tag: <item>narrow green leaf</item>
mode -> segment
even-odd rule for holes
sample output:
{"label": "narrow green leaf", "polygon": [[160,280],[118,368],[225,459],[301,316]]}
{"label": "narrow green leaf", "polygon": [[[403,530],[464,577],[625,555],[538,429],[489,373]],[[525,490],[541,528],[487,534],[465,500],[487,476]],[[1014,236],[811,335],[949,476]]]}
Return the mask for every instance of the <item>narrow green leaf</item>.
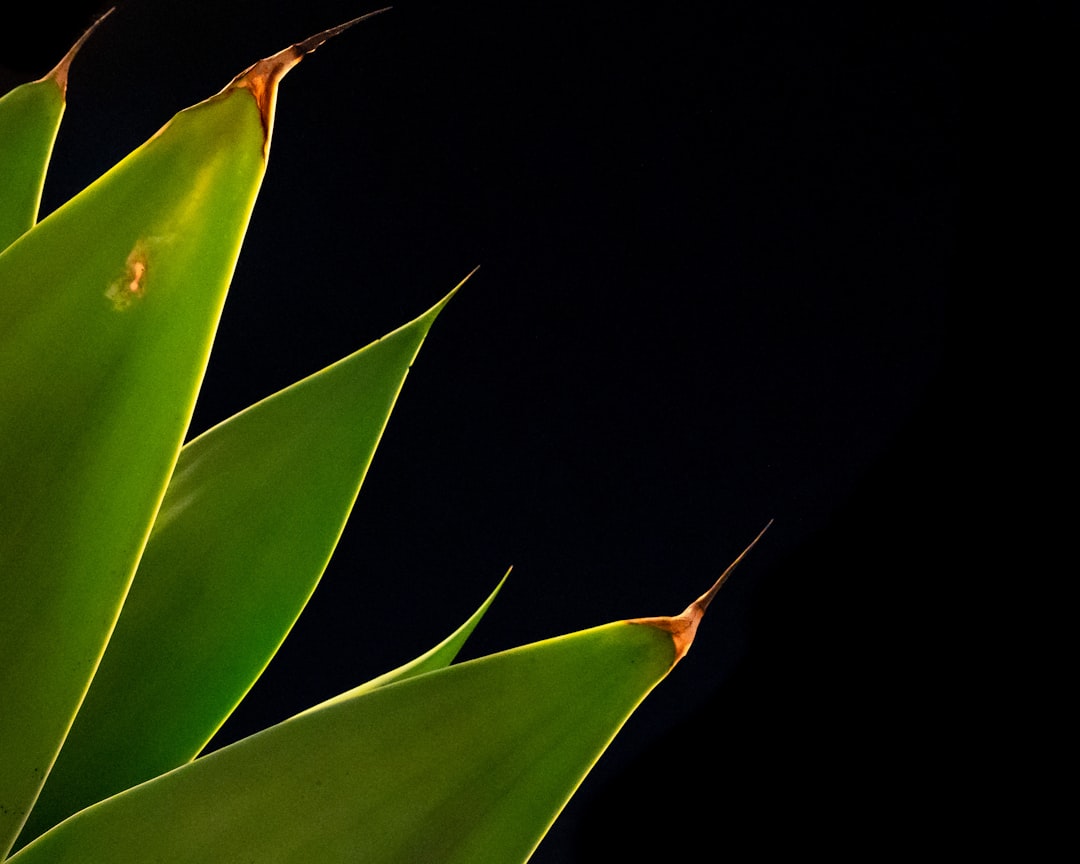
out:
{"label": "narrow green leaf", "polygon": [[313,592],[334,549],[410,367],[447,297],[424,315],[348,357],[262,401],[196,438],[183,448],[121,615],[92,685],[23,834],[34,837],[74,811],[191,760],[204,747],[269,662]]}
{"label": "narrow green leaf", "polygon": [[0,98],[0,251],[33,226],[36,220],[45,178],[46,170],[65,105],[64,94],[51,74],[43,78],[20,86]]}
{"label": "narrow green leaf", "polygon": [[64,110],[68,71],[76,54],[91,33],[110,12],[106,12],[81,37],[52,71],[39,80],[19,86],[0,98],[0,251],[32,227],[36,221],[48,164]]}
{"label": "narrow green leaf", "polygon": [[378,688],[429,672],[441,669],[451,664],[498,594],[509,575],[508,571],[485,601],[469,619],[442,642],[413,660],[308,710],[316,710],[339,701],[344,701]]}
{"label": "narrow green leaf", "polygon": [[350,700],[364,693],[429,672],[444,668],[451,663],[493,602],[507,579],[508,573],[500,581],[478,609],[460,626],[449,636],[437,645],[419,657],[344,694],[328,701],[309,711],[317,711],[334,703]]}
{"label": "narrow green leaf", "polygon": [[11,864],[137,864],[158,859],[180,864],[249,860],[272,864],[311,860],[326,864],[465,864],[526,862],[563,807],[633,711],[689,650],[705,611],[734,568],[764,534],[764,529],[711,587],[679,616],[621,621],[339,696],[255,735],[85,809],[39,837],[10,859]]}
{"label": "narrow green leaf", "polygon": [[177,115],[148,142],[0,253],[0,462],[0,695],[0,855],[13,842],[52,764],[103,652],[182,443],[233,268],[263,173],[276,81],[298,58],[293,51],[273,68],[270,60],[257,64],[218,95]]}

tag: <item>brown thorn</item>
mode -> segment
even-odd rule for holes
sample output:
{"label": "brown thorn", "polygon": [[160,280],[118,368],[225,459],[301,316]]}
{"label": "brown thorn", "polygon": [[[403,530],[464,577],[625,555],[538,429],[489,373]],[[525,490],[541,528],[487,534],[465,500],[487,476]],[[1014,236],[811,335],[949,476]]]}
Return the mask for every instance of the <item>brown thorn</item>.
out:
{"label": "brown thorn", "polygon": [[304,55],[314,52],[319,47],[328,40],[338,35],[358,23],[382,13],[389,11],[394,7],[388,6],[364,14],[342,24],[319,33],[293,46]]}
{"label": "brown thorn", "polygon": [[287,72],[309,54],[313,52],[327,41],[360,22],[387,11],[393,8],[388,6],[362,15],[344,23],[320,32],[254,64],[234,79],[226,89],[243,88],[250,90],[261,112],[268,145],[272,126],[272,117],[277,85]]}
{"label": "brown thorn", "polygon": [[91,24],[60,61],[49,73],[39,80],[43,81],[51,79],[56,83],[62,94],[66,94],[69,68],[74,58],[83,45],[98,26],[114,11],[116,7],[111,7]]}
{"label": "brown thorn", "polygon": [[708,606],[737,565],[741,562],[774,522],[771,518],[754,539],[723,572],[713,585],[678,616],[631,619],[628,623],[652,626],[670,633],[675,647],[675,652],[672,667],[685,656],[694,640],[698,626]]}
{"label": "brown thorn", "polygon": [[754,547],[774,522],[771,518],[751,542],[723,572],[711,588],[695,601],[691,608],[695,606],[700,607],[701,613],[705,611],[722,586],[736,567]]}

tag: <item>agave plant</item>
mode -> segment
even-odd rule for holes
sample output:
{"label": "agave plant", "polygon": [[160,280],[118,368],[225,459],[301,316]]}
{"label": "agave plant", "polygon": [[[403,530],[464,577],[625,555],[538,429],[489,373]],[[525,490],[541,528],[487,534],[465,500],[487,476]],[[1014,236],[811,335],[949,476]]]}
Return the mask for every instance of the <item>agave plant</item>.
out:
{"label": "agave plant", "polygon": [[217,324],[266,163],[279,81],[306,55],[368,14],[256,62],[215,95],[174,116],[152,138],[39,223],[37,216],[44,178],[64,107],[68,70],[84,36],[52,72],[0,99],[0,609],[0,858],[13,864],[172,861],[524,862],[630,714],[688,650],[702,615],[725,577],[678,616],[624,620],[457,664],[453,660],[503,584],[448,638],[414,661],[225,748],[199,755],[266,666],[312,594],[334,549],[411,365],[434,321],[456,289],[398,330],[184,442]]}

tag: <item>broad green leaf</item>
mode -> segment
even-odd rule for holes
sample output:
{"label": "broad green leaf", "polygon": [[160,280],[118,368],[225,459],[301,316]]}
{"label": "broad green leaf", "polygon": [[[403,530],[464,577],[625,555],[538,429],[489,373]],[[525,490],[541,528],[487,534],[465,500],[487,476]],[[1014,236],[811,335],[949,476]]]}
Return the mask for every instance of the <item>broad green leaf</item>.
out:
{"label": "broad green leaf", "polygon": [[321,41],[310,40],[254,65],[216,96],[178,114],[150,140],[0,253],[0,475],[0,695],[0,856],[13,842],[56,756],[104,650],[178,454],[245,229],[263,174],[279,77]]}
{"label": "broad green leaf", "polygon": [[36,221],[48,164],[64,110],[68,71],[76,54],[94,29],[110,13],[106,12],[82,36],[53,70],[41,79],[19,86],[0,98],[0,252],[33,226]]}
{"label": "broad green leaf", "polygon": [[274,864],[315,861],[325,864],[464,864],[525,862],[573,791],[636,706],[673,665],[677,653],[670,633],[652,626],[621,622],[435,671],[314,709],[76,814],[11,857],[12,864],[133,864],[165,859],[171,864],[246,861]]}
{"label": "broad green leaf", "polygon": [[351,696],[338,697],[268,729],[75,814],[13,856],[10,864],[133,864],[160,859],[179,864],[232,861],[391,864],[513,864],[527,860],[567,801],[636,707],[688,651],[707,606],[744,552],[709,591],[678,616],[620,621],[423,674]]}
{"label": "broad green leaf", "polygon": [[90,689],[23,834],[31,838],[81,808],[195,758],[243,697],[276,651],[313,592],[337,542],[407,374],[433,322],[449,296],[424,315],[348,357],[262,401],[196,438],[183,448],[121,615]]}

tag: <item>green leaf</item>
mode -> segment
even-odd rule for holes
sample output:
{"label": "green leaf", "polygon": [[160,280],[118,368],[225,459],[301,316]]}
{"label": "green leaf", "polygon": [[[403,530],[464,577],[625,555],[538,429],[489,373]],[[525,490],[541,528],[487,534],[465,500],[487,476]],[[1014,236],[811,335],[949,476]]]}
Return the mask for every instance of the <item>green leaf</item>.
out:
{"label": "green leaf", "polygon": [[15,88],[0,99],[0,251],[31,227],[36,220],[45,178],[46,170],[65,105],[64,94],[52,74],[41,79]]}
{"label": "green leaf", "polygon": [[110,12],[106,12],[82,36],[53,70],[41,79],[19,86],[0,98],[0,252],[32,227],[36,221],[48,164],[64,110],[68,71],[75,56],[90,34]]}
{"label": "green leaf", "polygon": [[0,854],[9,848],[54,760],[105,647],[182,443],[224,298],[264,169],[268,126],[248,73],[219,95],[177,115],[153,138],[0,253],[0,460],[0,695]]}
{"label": "green leaf", "polygon": [[485,601],[469,619],[441,643],[418,657],[351,690],[321,704],[323,706],[355,697],[380,687],[443,668],[451,664],[498,594],[509,575],[508,571]]}
{"label": "green leaf", "polygon": [[23,837],[32,838],[78,809],[187,762],[199,753],[268,664],[313,592],[337,542],[407,374],[435,318],[449,300],[449,296],[424,315],[348,357],[262,401],[196,438],[183,449],[121,615],[92,685],[26,827]]}
{"label": "green leaf", "polygon": [[285,864],[307,859],[325,864],[461,864],[526,862],[573,793],[634,710],[690,649],[705,611],[734,568],[764,534],[764,529],[709,589],[679,616],[621,621],[339,696],[270,728],[81,811],[38,838],[10,859],[10,864],[138,864],[159,859],[178,864],[233,861]]}
{"label": "green leaf", "polygon": [[130,864],[164,859],[174,864],[234,861],[392,864],[468,864],[525,862],[576,787],[632,711],[671,667],[677,656],[672,634],[656,626],[619,622],[432,672],[314,709],[76,814],[11,857],[11,864]]}

